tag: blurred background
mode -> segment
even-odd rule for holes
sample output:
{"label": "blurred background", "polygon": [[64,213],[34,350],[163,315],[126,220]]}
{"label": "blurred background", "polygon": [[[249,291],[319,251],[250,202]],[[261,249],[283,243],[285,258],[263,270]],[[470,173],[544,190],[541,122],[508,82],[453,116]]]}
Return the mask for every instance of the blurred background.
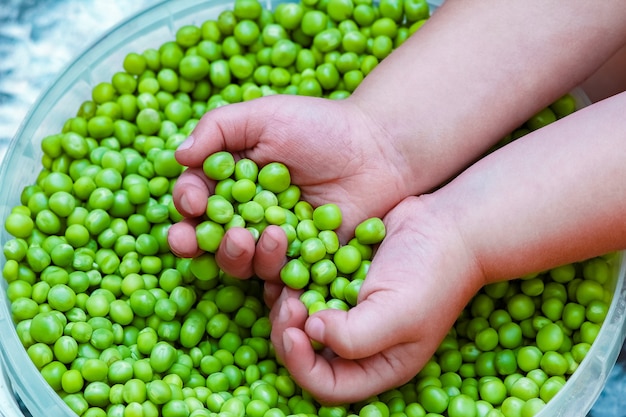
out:
{"label": "blurred background", "polygon": [[[105,34],[111,28],[140,11],[161,2],[163,0],[0,0],[0,164],[3,159],[10,141],[17,131],[30,108],[64,68],[86,48]],[[626,351],[623,347],[618,362],[610,375],[606,386],[588,417],[626,417]],[[0,389],[7,389],[0,379]],[[4,415],[0,409],[0,416]]]}

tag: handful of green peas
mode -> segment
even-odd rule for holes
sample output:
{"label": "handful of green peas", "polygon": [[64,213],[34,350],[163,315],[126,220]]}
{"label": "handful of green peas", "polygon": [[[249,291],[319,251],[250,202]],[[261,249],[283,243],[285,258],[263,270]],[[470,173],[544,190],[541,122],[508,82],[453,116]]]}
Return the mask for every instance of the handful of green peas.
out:
{"label": "handful of green peas", "polygon": [[288,168],[280,162],[272,162],[259,169],[256,163],[248,159],[235,160],[232,154],[222,151],[210,155],[203,164],[203,170],[207,177],[217,181],[214,194],[208,200],[205,219],[195,228],[199,248],[208,251],[196,261],[206,264],[215,262],[212,253],[216,251],[226,230],[232,227],[245,227],[257,238],[267,225],[278,225],[284,230],[289,242],[287,254],[290,258],[280,273],[281,280],[292,289],[305,290],[301,298],[311,314],[323,308],[338,308],[346,310],[356,304],[359,289],[365,278],[371,261],[374,245],[380,243],[385,235],[385,225],[380,218],[369,218],[355,228],[355,237],[346,245],[341,245],[335,231],[341,225],[342,219],[341,209],[335,204],[329,203],[313,208],[308,202],[300,199],[301,194],[299,188],[292,184]]}
{"label": "handful of green peas", "polygon": [[[281,3],[271,12],[255,0],[235,0],[233,8],[198,26],[182,26],[172,41],[125,57],[122,70],[93,88],[92,95],[58,133],[42,138],[42,168],[35,184],[25,187],[18,203],[5,220],[5,230],[14,237],[3,243],[3,275],[17,333],[30,359],[75,415],[90,417],[275,417],[313,415],[324,417],[436,417],[523,417],[535,415],[561,388],[585,356],[606,316],[611,295],[604,285],[610,280],[614,258],[608,255],[510,282],[488,285],[471,301],[425,368],[405,385],[358,403],[332,407],[322,406],[294,383],[286,369],[276,361],[269,337],[271,328],[259,280],[238,281],[221,272],[212,256],[226,228],[240,225],[257,236],[268,223],[281,226],[289,239],[288,262],[280,275],[287,286],[303,290],[301,298],[311,314],[323,308],[347,309],[355,304],[375,246],[385,237],[381,219],[369,219],[355,229],[355,238],[341,247],[334,231],[341,222],[341,211],[331,202],[316,208],[303,201],[284,164],[276,162],[260,168],[251,160],[234,161],[231,154],[219,153],[208,157],[203,170],[219,184],[207,207],[206,219],[197,228],[198,245],[207,253],[194,259],[176,258],[167,245],[167,227],[181,219],[172,202],[171,189],[183,169],[174,158],[174,152],[204,113],[216,107],[271,94],[301,94],[340,99],[349,95],[373,67],[426,21],[430,12],[425,0],[304,0],[300,3]],[[504,139],[504,143],[575,111],[574,98],[568,95],[554,103]]]}

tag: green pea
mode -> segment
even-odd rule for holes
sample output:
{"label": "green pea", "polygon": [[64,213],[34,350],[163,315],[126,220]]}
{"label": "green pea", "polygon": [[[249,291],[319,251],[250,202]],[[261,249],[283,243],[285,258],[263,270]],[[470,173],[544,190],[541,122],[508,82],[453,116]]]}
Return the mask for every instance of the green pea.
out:
{"label": "green pea", "polygon": [[604,300],[604,289],[600,283],[596,281],[590,280],[583,280],[578,286],[576,292],[576,300],[580,305],[586,306],[594,300]]}
{"label": "green pea", "polygon": [[210,65],[208,60],[202,56],[196,55],[187,55],[180,60],[179,67],[180,75],[189,80],[196,81],[203,79],[209,72]]}
{"label": "green pea", "polygon": [[337,205],[332,203],[328,203],[320,206],[314,209],[312,214],[312,218],[316,228],[320,230],[334,230],[338,228],[341,224],[342,220],[342,214],[340,209]]}
{"label": "green pea", "polygon": [[420,402],[423,407],[427,412],[436,413],[443,413],[447,408],[449,404],[450,398],[442,388],[435,386],[431,385],[424,388],[419,395]]}
{"label": "green pea", "polygon": [[204,335],[204,334],[208,320],[203,314],[198,311],[192,311],[187,317],[183,323],[180,334],[180,338],[181,344],[185,347],[190,348],[198,344]]}
{"label": "green pea", "polygon": [[263,222],[266,216],[265,211],[262,206],[258,203],[254,201],[247,201],[239,204],[238,209],[239,213],[244,220],[249,223],[257,224]]}
{"label": "green pea", "polygon": [[354,5],[352,1],[346,0],[330,0],[327,5],[327,13],[331,19],[337,22],[345,21],[351,17],[354,9]]}
{"label": "green pea", "polygon": [[101,139],[113,135],[114,127],[113,120],[108,116],[101,115],[92,117],[87,123],[87,129],[90,136],[97,139]]}
{"label": "green pea", "polygon": [[310,277],[310,273],[308,268],[300,259],[292,259],[287,262],[280,272],[281,280],[288,286],[295,289],[302,289],[309,283]]}
{"label": "green pea", "polygon": [[329,52],[334,51],[341,45],[343,35],[339,29],[335,28],[327,28],[315,34],[313,40],[313,46],[321,52],[325,53]]}
{"label": "green pea", "polygon": [[30,236],[32,232],[35,225],[34,221],[28,216],[24,214],[15,212],[9,214],[6,219],[4,226],[8,233],[17,238],[26,238]]}
{"label": "green pea", "polygon": [[[459,369],[462,363],[462,356],[459,350],[453,349],[445,349],[441,354],[439,358],[439,362],[441,369],[441,371],[448,374],[447,376],[456,378],[457,374],[456,373]],[[442,381],[443,386],[451,385],[448,383],[443,383]]]}
{"label": "green pea", "polygon": [[218,59],[220,60],[213,61],[210,66],[209,75],[210,80],[213,85],[218,88],[222,88],[226,86],[231,83],[231,79],[230,70],[228,65],[228,61],[222,59]]}
{"label": "green pea", "polygon": [[536,130],[557,120],[557,118],[552,109],[548,108],[544,108],[532,116],[526,123],[529,129]]}
{"label": "green pea", "polygon": [[498,328],[498,339],[501,346],[505,348],[512,349],[519,347],[521,344],[523,339],[522,330],[518,324],[514,322],[510,322],[504,324]]}
{"label": "green pea", "polygon": [[564,336],[560,326],[553,323],[549,323],[538,330],[536,338],[537,345],[543,352],[559,350],[564,340]]}
{"label": "green pea", "polygon": [[476,346],[480,349],[484,351],[489,351],[494,349],[499,343],[498,334],[497,330],[489,327],[478,332],[475,339]]}
{"label": "green pea", "polygon": [[32,319],[30,326],[30,334],[35,341],[51,345],[55,343],[63,334],[63,330],[64,324],[61,320],[58,315],[51,312],[43,312],[35,315]]}
{"label": "green pea", "polygon": [[260,36],[261,32],[257,23],[252,20],[248,19],[243,19],[238,21],[233,30],[233,35],[239,44],[246,46],[249,46],[255,43]]}
{"label": "green pea", "polygon": [[196,226],[196,236],[198,243],[198,247],[203,250],[215,253],[224,235],[224,228],[220,224],[210,220],[208,220],[201,223]]}
{"label": "green pea", "polygon": [[79,371],[71,369],[62,374],[61,380],[61,384],[62,390],[69,394],[78,392],[82,389],[84,385],[84,381]]}
{"label": "green pea", "polygon": [[56,310],[65,312],[69,310],[74,307],[76,300],[76,293],[69,286],[62,284],[56,284],[49,289],[48,296],[48,302],[50,306]]}
{"label": "green pea", "polygon": [[516,380],[511,387],[510,392],[513,396],[521,399],[525,401],[529,400],[529,399],[538,397],[539,393],[539,387],[532,379],[525,377],[521,377]]}
{"label": "green pea", "polygon": [[589,302],[586,308],[585,316],[590,322],[597,323],[602,323],[605,319],[608,313],[609,306],[606,302],[599,300],[593,300]]}
{"label": "green pea", "polygon": [[26,352],[28,356],[33,362],[36,367],[41,370],[42,368],[50,363],[54,360],[54,354],[51,348],[47,344],[43,343],[35,343],[27,348]]}
{"label": "green pea", "polygon": [[363,279],[354,279],[344,288],[344,298],[347,303],[353,306],[357,305],[358,295],[361,287],[363,283]]}
{"label": "green pea", "polygon": [[155,344],[150,353],[149,357],[152,368],[157,372],[164,372],[168,370],[174,363],[176,358],[176,349],[170,344],[164,341],[160,341]]}
{"label": "green pea", "polygon": [[361,254],[358,249],[353,246],[349,245],[344,245],[337,250],[333,256],[333,260],[339,272],[346,274],[350,274],[354,272],[359,268],[362,258]]}
{"label": "green pea", "polygon": [[303,14],[301,22],[301,27],[304,34],[309,36],[313,36],[325,29],[327,26],[328,16],[322,12],[317,10],[308,10]]}
{"label": "green pea", "polygon": [[479,390],[480,398],[488,402],[493,405],[500,405],[504,401],[507,396],[507,389],[505,385],[500,378],[490,378],[479,384]]}
{"label": "green pea", "polygon": [[232,196],[236,201],[240,203],[244,203],[250,201],[255,196],[256,192],[256,187],[255,183],[251,180],[246,178],[241,179],[237,180],[232,184],[231,192]]}
{"label": "green pea", "polygon": [[517,356],[517,361],[520,369],[527,372],[533,369],[537,369],[543,356],[542,351],[538,347],[534,346],[524,346],[519,349]]}
{"label": "green pea", "polygon": [[476,414],[476,407],[475,402],[472,398],[464,394],[460,394],[455,396],[451,397],[448,405],[447,412],[449,417],[464,417],[471,416]]}
{"label": "green pea", "polygon": [[553,351],[549,351],[544,353],[541,359],[540,364],[541,369],[549,376],[555,376],[565,375],[568,370],[569,366],[567,361],[565,357],[559,353]]}

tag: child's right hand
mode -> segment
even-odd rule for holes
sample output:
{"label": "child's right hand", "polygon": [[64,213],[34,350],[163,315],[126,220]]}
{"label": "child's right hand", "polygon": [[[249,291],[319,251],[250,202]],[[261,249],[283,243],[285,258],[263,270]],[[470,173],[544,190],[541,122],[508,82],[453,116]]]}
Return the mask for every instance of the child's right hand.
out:
{"label": "child's right hand", "polygon": [[[337,232],[344,244],[351,237],[357,224],[369,217],[381,217],[401,200],[410,194],[414,179],[405,156],[398,152],[391,137],[349,99],[338,101],[317,98],[277,95],[215,109],[205,115],[192,133],[190,139],[177,150],[176,157],[181,164],[189,167],[179,178],[173,192],[175,206],[186,219],[170,228],[169,242],[173,251],[180,256],[191,257],[199,254],[194,228],[198,217],[204,214],[208,198],[215,184],[204,175],[202,164],[206,157],[216,152],[225,150],[234,154],[236,158],[250,158],[260,166],[275,161],[282,162],[289,167],[292,183],[301,187],[302,199],[316,206],[332,202],[342,209],[343,221]],[[276,279],[286,253],[286,238],[279,227],[269,227],[255,249],[255,241],[247,230],[233,228],[227,232],[217,254],[218,262],[224,271],[234,276],[246,278],[255,274],[266,279]]]}

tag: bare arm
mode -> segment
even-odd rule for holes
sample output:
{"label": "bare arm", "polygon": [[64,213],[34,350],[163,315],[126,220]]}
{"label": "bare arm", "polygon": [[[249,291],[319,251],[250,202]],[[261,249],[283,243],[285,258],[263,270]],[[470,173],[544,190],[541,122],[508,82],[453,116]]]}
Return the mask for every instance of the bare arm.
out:
{"label": "bare arm", "polygon": [[[384,218],[389,233],[378,249],[359,295],[358,304],[349,311],[325,310],[309,316],[296,296],[284,291],[273,311],[272,339],[277,352],[298,382],[323,402],[355,401],[398,385],[414,376],[433,353],[462,309],[481,286],[487,283],[516,277],[626,248],[626,181],[626,120],[623,116],[626,105],[626,93],[622,93],[532,133],[482,159],[445,186],[430,194],[405,199]],[[339,356],[329,357],[317,354],[311,349],[310,338],[320,341]]]}
{"label": "bare arm", "polygon": [[437,210],[443,210],[455,219],[465,243],[472,251],[486,281],[511,278],[614,251],[626,247],[626,224],[623,220],[626,213],[626,119],[623,112],[626,107],[626,92],[596,104],[515,142],[477,163],[447,186],[432,195]]}
{"label": "bare arm", "polygon": [[415,35],[382,62],[364,81],[352,97],[390,135],[398,152],[406,157],[411,168],[415,194],[421,193],[466,167],[498,140],[517,127],[536,112],[581,83],[595,71],[626,42],[626,8],[616,2],[560,1],[530,3],[522,1],[478,1],[448,0]]}

